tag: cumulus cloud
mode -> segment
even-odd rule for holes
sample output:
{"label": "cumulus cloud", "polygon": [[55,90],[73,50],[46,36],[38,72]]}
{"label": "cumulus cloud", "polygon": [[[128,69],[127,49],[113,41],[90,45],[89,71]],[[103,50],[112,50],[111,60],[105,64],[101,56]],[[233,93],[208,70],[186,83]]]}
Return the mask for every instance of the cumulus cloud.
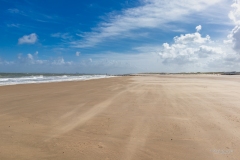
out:
{"label": "cumulus cloud", "polygon": [[240,27],[238,24],[232,31],[231,36],[233,44],[233,48],[236,52],[240,54]]}
{"label": "cumulus cloud", "polygon": [[27,56],[29,60],[33,60],[33,55],[32,54],[28,54]]}
{"label": "cumulus cloud", "polygon": [[175,44],[176,43],[183,44],[194,43],[201,44],[211,42],[210,36],[208,34],[206,37],[202,37],[200,33],[196,32],[197,33],[189,34],[181,35],[179,38],[178,36],[174,37]]}
{"label": "cumulus cloud", "polygon": [[17,62],[23,64],[32,64],[33,62],[33,56],[31,54],[27,54],[27,56],[24,56],[24,55],[20,53],[21,54],[18,54],[17,58],[18,58]]}
{"label": "cumulus cloud", "polygon": [[174,37],[174,43],[171,45],[167,43],[163,43],[162,47],[162,51],[159,54],[164,63],[168,63],[183,64],[193,63],[199,62],[199,59],[217,56],[222,56],[224,55],[224,51],[219,47],[213,47],[217,45],[211,40],[211,39],[209,35],[205,36],[207,37],[202,37],[202,36],[199,32],[202,27],[200,25],[196,27],[196,32]]}
{"label": "cumulus cloud", "polygon": [[196,51],[196,48],[192,48],[189,46],[184,45],[180,44],[175,44],[169,45],[168,43],[164,43],[163,46],[163,51],[159,53],[160,56],[163,61],[163,63],[171,63],[180,64],[194,62],[196,60],[196,56],[194,56],[194,52]]}
{"label": "cumulus cloud", "polygon": [[200,26],[199,24],[196,28],[197,32],[199,32],[202,28],[201,24]]}
{"label": "cumulus cloud", "polygon": [[80,52],[78,50],[76,53],[76,56],[80,56]]}
{"label": "cumulus cloud", "polygon": [[235,26],[232,30],[230,34],[228,35],[228,39],[223,41],[226,44],[232,44],[232,46],[235,51],[235,52],[240,54],[240,0],[236,0],[231,6],[232,7],[232,11],[230,11],[229,16],[230,19],[232,20],[235,25]]}
{"label": "cumulus cloud", "polygon": [[18,39],[18,44],[33,44],[37,42],[38,38],[36,34],[37,33],[33,33],[29,35],[24,35],[24,36]]}
{"label": "cumulus cloud", "polygon": [[222,48],[218,47],[214,47],[202,45],[203,46],[200,46],[198,50],[196,52],[200,58],[206,58],[212,55],[222,55],[226,54],[222,51]]}
{"label": "cumulus cloud", "polygon": [[55,60],[52,62],[50,63],[53,65],[71,65],[74,63],[70,61],[68,61],[66,62],[63,57],[59,57],[59,58]]}
{"label": "cumulus cloud", "polygon": [[49,60],[40,59],[37,57],[36,52],[33,54],[30,53],[26,55],[20,54],[22,53],[18,54],[16,63],[18,63],[24,65],[42,65],[44,64],[46,66],[50,65],[55,66],[53,65],[60,66],[69,65],[73,65],[73,62],[71,61],[65,61],[63,57],[59,57],[55,59],[47,59]]}
{"label": "cumulus cloud", "polygon": [[229,15],[229,17],[234,23],[239,25],[240,23],[240,1],[239,0],[235,0],[235,2],[231,5],[232,9],[229,14],[228,17]]}

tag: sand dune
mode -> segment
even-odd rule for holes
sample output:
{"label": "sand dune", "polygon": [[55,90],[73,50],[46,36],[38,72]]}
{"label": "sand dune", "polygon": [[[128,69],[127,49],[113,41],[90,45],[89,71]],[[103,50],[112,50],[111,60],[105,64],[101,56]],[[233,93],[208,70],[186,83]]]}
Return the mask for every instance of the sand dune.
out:
{"label": "sand dune", "polygon": [[0,87],[0,160],[11,159],[59,159],[90,159],[136,160],[155,159],[184,160],[188,159],[195,160],[211,160],[240,159],[240,89],[240,76],[194,75],[149,75],[147,76],[121,77],[75,82],[68,82],[41,84],[31,84]]}

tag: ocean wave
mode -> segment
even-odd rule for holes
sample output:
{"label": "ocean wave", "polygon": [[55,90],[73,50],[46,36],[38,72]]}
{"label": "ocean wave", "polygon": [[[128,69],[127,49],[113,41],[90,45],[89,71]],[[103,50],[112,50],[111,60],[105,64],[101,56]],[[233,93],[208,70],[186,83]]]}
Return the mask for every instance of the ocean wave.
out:
{"label": "ocean wave", "polygon": [[92,75],[74,76],[70,75],[56,76],[46,76],[40,75],[38,76],[29,76],[25,77],[7,78],[0,78],[0,86],[9,85],[23,84],[36,83],[45,83],[56,82],[73,81],[79,81],[95,79],[106,78],[114,77],[113,76],[101,75]]}

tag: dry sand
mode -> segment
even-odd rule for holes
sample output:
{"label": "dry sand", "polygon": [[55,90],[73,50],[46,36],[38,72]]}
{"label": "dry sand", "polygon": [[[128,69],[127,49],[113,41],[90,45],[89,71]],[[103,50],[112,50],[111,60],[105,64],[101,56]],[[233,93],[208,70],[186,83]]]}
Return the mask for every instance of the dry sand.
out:
{"label": "dry sand", "polygon": [[141,160],[149,159],[194,160],[240,160],[240,76],[195,75],[153,76],[148,76],[123,77],[75,82],[68,82],[41,84],[31,84],[0,87],[0,160],[10,159],[19,160],[53,159],[62,160],[83,160],[87,159],[92,160],[104,159],[115,160],[126,160],[130,159]]}

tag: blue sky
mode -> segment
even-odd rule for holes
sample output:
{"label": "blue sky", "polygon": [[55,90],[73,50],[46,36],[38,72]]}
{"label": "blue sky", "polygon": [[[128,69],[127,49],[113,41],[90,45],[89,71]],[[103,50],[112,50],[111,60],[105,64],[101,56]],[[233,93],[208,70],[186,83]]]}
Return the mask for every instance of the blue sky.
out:
{"label": "blue sky", "polygon": [[230,71],[234,70],[239,71],[239,65],[240,59],[239,55],[240,43],[240,9],[238,0],[200,0],[191,2],[187,0],[120,0],[116,1],[112,0],[96,0],[82,1],[52,0],[48,1],[44,0],[0,0],[0,72],[66,72],[73,73],[77,72],[82,73],[115,73],[160,72],[187,72],[210,71]]}

